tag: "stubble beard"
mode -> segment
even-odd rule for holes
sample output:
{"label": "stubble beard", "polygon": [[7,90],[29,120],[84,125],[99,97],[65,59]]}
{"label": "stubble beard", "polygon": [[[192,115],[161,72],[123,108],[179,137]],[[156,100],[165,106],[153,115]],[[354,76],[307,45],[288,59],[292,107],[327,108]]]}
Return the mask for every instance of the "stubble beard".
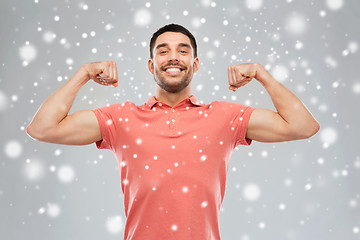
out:
{"label": "stubble beard", "polygon": [[[191,67],[185,70],[185,74],[182,78],[181,76],[180,82],[178,79],[175,80],[175,78],[179,78],[179,77],[164,76],[166,73],[161,70],[158,70],[156,68],[153,76],[155,81],[158,85],[160,87],[164,90],[171,93],[177,93],[181,91],[189,85],[192,79],[193,75],[193,68]],[[162,71],[161,73],[159,72]]]}

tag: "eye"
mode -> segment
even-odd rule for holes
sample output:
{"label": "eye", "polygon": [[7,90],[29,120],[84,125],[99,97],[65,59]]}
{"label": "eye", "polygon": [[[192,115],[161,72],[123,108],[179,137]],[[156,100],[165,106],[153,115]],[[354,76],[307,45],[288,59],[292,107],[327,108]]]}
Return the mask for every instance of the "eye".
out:
{"label": "eye", "polygon": [[164,50],[160,51],[160,53],[167,53],[165,52],[167,51]]}
{"label": "eye", "polygon": [[186,51],[182,50],[179,52],[184,53],[188,53]]}

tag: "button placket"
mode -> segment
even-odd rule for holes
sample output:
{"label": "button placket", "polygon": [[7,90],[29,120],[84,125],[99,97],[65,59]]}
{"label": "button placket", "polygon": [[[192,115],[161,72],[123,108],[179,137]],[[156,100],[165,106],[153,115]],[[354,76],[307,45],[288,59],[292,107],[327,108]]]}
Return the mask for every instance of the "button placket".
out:
{"label": "button placket", "polygon": [[174,110],[176,109],[172,108],[170,113],[171,121],[172,125],[174,126],[176,120],[175,119],[175,114],[172,114],[176,111]]}
{"label": "button placket", "polygon": [[175,110],[174,108],[171,108],[171,111],[169,111],[170,115],[169,113],[170,129],[170,135],[175,135],[176,131],[176,125]]}

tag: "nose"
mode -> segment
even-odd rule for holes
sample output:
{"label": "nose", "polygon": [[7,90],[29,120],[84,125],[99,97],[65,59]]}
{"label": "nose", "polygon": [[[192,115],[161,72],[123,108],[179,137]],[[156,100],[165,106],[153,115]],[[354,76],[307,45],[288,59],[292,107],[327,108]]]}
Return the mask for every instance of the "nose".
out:
{"label": "nose", "polygon": [[169,55],[169,61],[172,62],[178,62],[179,60],[179,59],[177,51],[171,51],[171,53]]}

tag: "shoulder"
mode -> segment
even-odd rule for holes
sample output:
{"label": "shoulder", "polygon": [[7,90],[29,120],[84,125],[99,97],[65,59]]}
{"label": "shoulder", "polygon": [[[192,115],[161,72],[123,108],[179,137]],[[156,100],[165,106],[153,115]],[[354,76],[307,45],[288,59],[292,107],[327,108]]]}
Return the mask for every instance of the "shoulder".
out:
{"label": "shoulder", "polygon": [[211,103],[214,107],[225,109],[243,109],[250,108],[252,107],[242,104],[233,102],[223,101],[215,101]]}
{"label": "shoulder", "polygon": [[93,109],[91,111],[98,112],[109,114],[115,114],[121,112],[126,108],[132,104],[131,102],[128,101],[124,102],[111,104],[109,103],[101,107],[100,107]]}
{"label": "shoulder", "polygon": [[107,106],[113,110],[132,111],[137,110],[146,110],[148,109],[148,105],[147,107],[146,103],[141,104],[137,104],[133,102],[128,100],[121,103],[111,104],[112,105],[107,104],[109,105]]}
{"label": "shoulder", "polygon": [[132,105],[133,103],[129,101],[126,101],[124,102],[112,104],[108,104],[104,107],[108,107],[112,109],[118,109],[118,110],[128,106]]}

